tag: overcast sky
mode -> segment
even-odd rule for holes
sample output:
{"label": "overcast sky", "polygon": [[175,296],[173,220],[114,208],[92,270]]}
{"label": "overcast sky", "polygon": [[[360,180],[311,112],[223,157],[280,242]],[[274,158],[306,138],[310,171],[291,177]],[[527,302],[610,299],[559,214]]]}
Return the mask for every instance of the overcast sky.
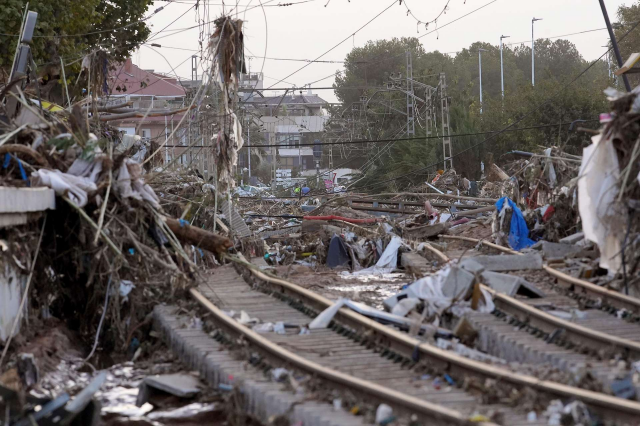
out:
{"label": "overcast sky", "polygon": [[[417,21],[425,22],[434,20],[442,10],[448,0],[403,0],[402,5],[396,0],[330,0],[326,8],[327,0],[261,0],[266,6],[262,8],[259,0],[239,0],[237,10],[235,1],[225,1],[224,9],[245,20],[245,55],[263,57],[273,58],[315,59],[348,37],[348,39],[320,59],[327,61],[341,61],[354,46],[363,46],[367,41],[397,37],[421,36],[437,28],[435,23],[429,24],[429,30],[425,32],[424,23],[418,26]],[[511,36],[504,42],[523,42],[530,44],[531,34],[531,19],[535,17],[544,19],[535,23],[535,38],[543,38],[604,28],[604,21],[598,0],[449,0],[448,10],[437,19],[437,26],[441,27],[483,6],[487,6],[437,31],[420,38],[426,51],[455,52],[477,41],[499,44],[500,34]],[[171,3],[156,1],[150,11],[164,5],[163,10],[149,20],[153,32],[164,30],[148,42],[160,44],[161,48],[141,47],[132,60],[142,68],[171,73],[173,67],[178,75],[185,78],[191,78],[191,57],[199,48],[199,28],[179,32],[175,31],[196,25],[199,19],[212,20],[223,14],[222,0],[209,0],[209,17],[203,16],[202,0],[197,15],[194,5],[196,0],[178,0]],[[265,59],[250,59],[251,72],[263,71],[265,78],[265,87],[279,88],[304,85],[331,75],[341,68],[341,63],[311,63]],[[603,46],[608,42],[608,32],[603,30],[563,37],[574,43],[585,59],[596,59],[606,50]],[[616,22],[616,13],[619,5],[635,3],[631,0],[605,0],[611,21]],[[329,102],[335,102],[336,98],[330,90],[313,91]],[[332,77],[314,83],[312,87],[329,87],[335,81]],[[391,7],[351,37],[353,33],[393,3]],[[275,4],[298,3],[284,8]],[[407,15],[406,5],[416,18]],[[205,64],[199,64],[199,78]]]}

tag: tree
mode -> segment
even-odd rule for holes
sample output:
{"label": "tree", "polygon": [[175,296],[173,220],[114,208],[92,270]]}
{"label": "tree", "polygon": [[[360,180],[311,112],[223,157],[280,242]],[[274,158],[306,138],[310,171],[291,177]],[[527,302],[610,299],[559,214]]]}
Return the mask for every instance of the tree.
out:
{"label": "tree", "polygon": [[[499,48],[486,43],[475,43],[452,56],[438,52],[426,52],[415,37],[371,42],[347,55],[344,72],[339,74],[334,85],[338,98],[344,103],[339,118],[334,113],[331,118],[345,120],[345,133],[358,128],[357,133],[374,135],[367,138],[377,139],[384,135],[405,135],[406,94],[381,90],[392,74],[404,78],[406,70],[406,50],[412,53],[414,80],[436,87],[439,83],[439,74],[445,72],[447,93],[450,98],[450,129],[452,134],[479,134],[472,136],[452,138],[455,170],[471,179],[479,179],[481,160],[487,161],[490,154],[496,159],[513,150],[538,150],[540,146],[561,146],[567,151],[579,154],[589,138],[584,134],[568,133],[568,125],[555,127],[557,123],[594,119],[608,108],[602,90],[612,84],[604,61],[599,61],[577,81],[572,81],[589,65],[570,41],[541,39],[536,41],[536,87],[531,87],[531,48],[524,46],[503,46],[505,98],[501,97],[500,58]],[[353,188],[368,187],[373,191],[387,189],[393,191],[424,181],[427,176],[443,165],[442,139],[432,138],[423,140],[400,141],[387,145],[380,143],[360,156],[359,164],[364,164],[365,177]],[[417,102],[416,138],[427,135],[423,126],[424,104]],[[480,114],[478,54],[479,48],[485,49],[482,55],[483,114]],[[358,103],[362,95],[369,100],[367,110],[349,113],[349,105]],[[497,136],[491,133],[517,121],[517,128],[531,127],[535,129],[506,132]],[[436,123],[440,134],[440,114],[438,97]],[[424,96],[423,89],[417,86],[413,89],[417,96]],[[368,89],[352,90],[366,85]]]}
{"label": "tree", "polygon": [[[109,52],[113,61],[122,61],[149,36],[150,31],[145,22],[140,22],[153,0],[31,0],[28,9],[39,13],[35,29],[32,50],[34,60],[39,67],[53,67],[52,75],[57,75],[55,69],[60,65],[60,57],[64,60],[65,64],[80,60],[91,49],[99,48]],[[24,2],[20,0],[1,0],[0,5],[0,27],[4,33],[13,35],[0,35],[0,66],[6,73],[11,67],[24,11]]]}

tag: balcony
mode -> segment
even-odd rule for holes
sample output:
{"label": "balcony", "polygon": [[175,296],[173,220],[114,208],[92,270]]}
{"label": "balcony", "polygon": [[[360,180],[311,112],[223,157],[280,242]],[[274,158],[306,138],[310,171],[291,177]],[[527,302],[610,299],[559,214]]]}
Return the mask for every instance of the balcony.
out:
{"label": "balcony", "polygon": [[282,157],[288,157],[309,156],[313,155],[313,147],[302,147],[300,148],[278,148],[278,154]]}

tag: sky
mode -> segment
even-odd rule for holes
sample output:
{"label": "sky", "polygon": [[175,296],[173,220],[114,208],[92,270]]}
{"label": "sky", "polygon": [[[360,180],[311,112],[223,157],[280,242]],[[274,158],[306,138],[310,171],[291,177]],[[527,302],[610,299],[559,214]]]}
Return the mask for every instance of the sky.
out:
{"label": "sky", "polygon": [[[154,34],[133,56],[133,62],[143,68],[177,75],[186,79],[191,79],[191,55],[199,54],[200,29],[181,30],[219,17],[224,11],[244,20],[245,56],[256,56],[249,61],[251,72],[263,72],[265,88],[281,89],[311,84],[312,88],[331,87],[334,77],[323,79],[341,69],[341,64],[330,61],[342,61],[352,48],[365,45],[368,41],[398,37],[419,37],[426,51],[456,52],[478,41],[499,45],[500,35],[510,36],[504,43],[521,42],[531,45],[531,21],[533,17],[543,19],[535,23],[535,38],[546,38],[592,30],[596,31],[562,37],[574,43],[585,59],[594,60],[604,53],[608,37],[598,0],[401,0],[348,0],[244,0],[232,1],[200,0],[197,12],[194,6],[197,0],[177,0],[172,2],[156,1],[147,14],[160,7],[165,7],[148,21]],[[604,0],[611,20],[616,23],[616,13],[619,5],[635,3],[631,0]],[[311,90],[329,102],[338,102],[332,90]],[[316,63],[269,59],[264,58],[294,59],[318,59],[330,62]],[[198,78],[209,64],[198,60]],[[202,5],[208,1],[208,12]],[[152,42],[162,47],[149,46]],[[424,22],[430,22],[426,31]],[[295,3],[289,6],[279,4]]]}

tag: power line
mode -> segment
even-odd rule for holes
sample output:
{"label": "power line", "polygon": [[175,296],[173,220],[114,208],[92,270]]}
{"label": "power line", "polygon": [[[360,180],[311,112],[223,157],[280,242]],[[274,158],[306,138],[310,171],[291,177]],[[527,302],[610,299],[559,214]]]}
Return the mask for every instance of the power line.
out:
{"label": "power line", "polygon": [[480,10],[496,2],[498,0],[493,0],[466,14],[435,29],[425,34],[418,37],[417,38],[419,39],[433,33],[454,23]]}
{"label": "power line", "polygon": [[[613,49],[609,47],[599,58],[595,60],[566,85],[558,92],[545,100],[545,101],[534,107],[520,118],[516,120],[498,132],[493,134],[484,140],[465,149],[451,156],[452,159],[491,140],[510,129],[532,114],[537,110],[555,99],[580,78],[606,55]],[[415,170],[397,177],[378,182],[361,187],[353,188],[358,190],[371,187],[376,186],[416,174],[424,171],[440,164],[442,161],[437,162]],[[621,41],[629,35],[640,23],[639,21],[626,33],[618,40]]]}
{"label": "power line", "polygon": [[[441,139],[443,136],[425,136],[421,137],[401,138],[370,140],[358,140],[338,142],[327,142],[319,144],[323,146],[361,144],[372,143],[383,143],[387,142],[392,143],[398,142],[421,141],[429,139]],[[567,122],[563,123],[557,123],[545,125],[532,126],[519,128],[512,128],[482,132],[458,134],[453,134],[449,136],[453,138],[460,137],[464,137],[484,135],[497,133],[521,131],[538,129],[556,127],[570,125],[572,122]],[[259,148],[287,148],[312,147],[317,145],[314,143],[300,143],[293,147],[276,144],[264,145],[243,145],[240,149],[250,148],[254,149]],[[593,120],[587,120],[584,122],[595,122],[600,120],[595,119]],[[194,146],[197,147],[205,147],[204,146]]]}
{"label": "power line", "polygon": [[[321,55],[314,59],[314,62],[318,60],[328,53],[332,51],[342,44],[348,40],[371,23],[388,10],[396,3],[396,0],[393,0],[393,2],[374,17],[351,34],[335,45]],[[296,74],[302,70],[310,65],[310,63],[307,63],[295,71],[283,78],[272,86],[264,90],[267,90],[284,80]]]}
{"label": "power line", "polygon": [[[480,10],[497,1],[498,0],[493,0],[484,5],[479,7],[456,19],[438,28],[442,28],[464,18]],[[401,53],[403,54],[385,58],[378,61],[367,62],[367,64],[377,64],[392,60],[405,55],[405,53]],[[327,76],[314,81],[307,84],[308,85],[314,84],[332,77],[336,77],[335,76],[342,71],[338,71]],[[431,33],[428,33],[424,35],[417,38],[423,37]]]}
{"label": "power line", "polygon": [[152,41],[154,37],[158,34],[163,32],[165,30],[170,26],[180,19],[192,9],[196,6],[194,5],[189,8],[183,13],[166,26],[161,30],[157,32],[157,33],[146,40],[147,42]]}

